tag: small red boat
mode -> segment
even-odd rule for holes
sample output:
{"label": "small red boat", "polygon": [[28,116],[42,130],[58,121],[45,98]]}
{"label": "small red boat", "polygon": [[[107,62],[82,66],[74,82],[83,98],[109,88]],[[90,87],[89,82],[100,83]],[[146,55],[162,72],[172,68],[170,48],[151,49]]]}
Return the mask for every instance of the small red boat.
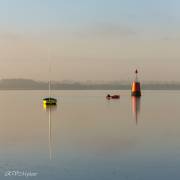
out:
{"label": "small red boat", "polygon": [[114,95],[110,97],[113,99],[119,99],[121,97],[118,95]]}
{"label": "small red boat", "polygon": [[112,97],[109,93],[106,97],[108,100],[113,99],[119,99],[120,97],[120,95],[112,95]]}

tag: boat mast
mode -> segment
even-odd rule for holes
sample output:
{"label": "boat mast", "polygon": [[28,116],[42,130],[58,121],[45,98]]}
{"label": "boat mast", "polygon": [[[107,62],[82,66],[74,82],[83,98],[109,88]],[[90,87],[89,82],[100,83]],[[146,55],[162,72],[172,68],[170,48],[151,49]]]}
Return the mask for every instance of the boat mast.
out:
{"label": "boat mast", "polygon": [[49,99],[51,96],[51,80],[49,80]]}
{"label": "boat mast", "polygon": [[49,99],[51,96],[51,70],[50,57],[49,58],[50,54],[49,49],[48,51],[48,55],[49,69]]}

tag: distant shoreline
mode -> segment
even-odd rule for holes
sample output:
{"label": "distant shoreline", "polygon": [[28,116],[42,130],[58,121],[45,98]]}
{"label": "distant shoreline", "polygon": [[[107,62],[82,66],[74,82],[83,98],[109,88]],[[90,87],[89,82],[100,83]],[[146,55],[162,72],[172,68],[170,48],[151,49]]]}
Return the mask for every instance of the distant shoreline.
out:
{"label": "distant shoreline", "polygon": [[[52,82],[51,90],[56,90],[130,90],[131,88],[131,82],[119,81],[121,82],[82,82],[66,81],[63,81],[59,82]],[[0,80],[0,90],[48,90],[48,82],[38,81],[33,80],[29,79],[4,79]],[[180,82],[143,82],[142,85],[142,90],[180,90]]]}
{"label": "distant shoreline", "polygon": [[[91,91],[89,90],[94,91],[116,91],[120,90],[125,91],[131,91],[131,89],[52,89],[52,91]],[[24,89],[22,88],[23,89],[18,88],[20,89],[11,88],[13,89],[2,89],[4,88],[0,89],[0,91],[48,91],[48,89]],[[157,89],[153,88],[155,89],[142,89],[142,91],[180,91],[180,89]]]}

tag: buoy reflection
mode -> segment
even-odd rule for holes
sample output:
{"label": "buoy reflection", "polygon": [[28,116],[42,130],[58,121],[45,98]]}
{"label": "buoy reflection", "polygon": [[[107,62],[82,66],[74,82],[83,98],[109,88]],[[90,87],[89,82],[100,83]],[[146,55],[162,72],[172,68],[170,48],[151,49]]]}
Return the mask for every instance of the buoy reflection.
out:
{"label": "buoy reflection", "polygon": [[132,96],[132,112],[136,122],[136,126],[138,123],[138,118],[140,113],[141,103],[141,98],[140,97]]}

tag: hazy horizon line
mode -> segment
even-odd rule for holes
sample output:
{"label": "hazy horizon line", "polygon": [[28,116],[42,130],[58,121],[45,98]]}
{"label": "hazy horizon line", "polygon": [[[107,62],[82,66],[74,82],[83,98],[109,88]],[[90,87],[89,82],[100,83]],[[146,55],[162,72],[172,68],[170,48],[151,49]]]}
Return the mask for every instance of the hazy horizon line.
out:
{"label": "hazy horizon line", "polygon": [[[74,83],[91,84],[96,83],[94,84],[101,83],[109,84],[114,83],[131,83],[133,80],[134,79],[130,80],[73,80],[65,79],[63,80],[51,80],[52,83],[65,83],[69,84]],[[37,82],[42,83],[47,83],[50,81],[48,80],[42,80],[27,78],[2,78],[1,77],[0,82],[5,81],[33,81],[39,83]],[[152,84],[156,83],[163,84],[180,84],[180,81],[170,80],[156,80],[158,81],[152,80],[139,80],[142,84],[151,83],[149,84],[153,83]]]}
{"label": "hazy horizon line", "polygon": [[[123,81],[99,82],[88,82],[68,81],[62,81],[56,82],[58,81],[52,81],[51,88],[53,90],[130,90],[131,88],[131,82],[129,81]],[[19,78],[17,79],[1,79],[0,82],[0,90],[48,90],[48,81],[38,81],[30,79],[27,79]],[[164,82],[160,81],[162,82],[142,82],[141,86],[143,90],[180,90],[180,82]]]}

